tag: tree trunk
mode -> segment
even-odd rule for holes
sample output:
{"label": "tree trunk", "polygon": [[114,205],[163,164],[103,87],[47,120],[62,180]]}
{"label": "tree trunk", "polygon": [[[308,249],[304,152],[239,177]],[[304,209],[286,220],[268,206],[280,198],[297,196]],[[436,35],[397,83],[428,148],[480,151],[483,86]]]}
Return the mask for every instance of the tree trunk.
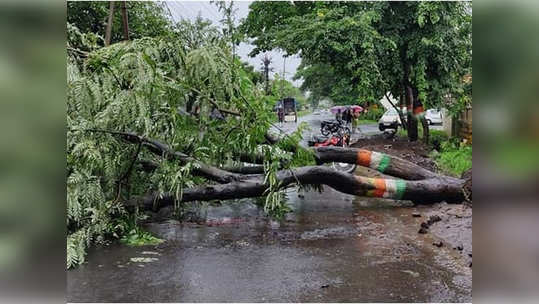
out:
{"label": "tree trunk", "polygon": [[425,116],[423,115],[422,115],[420,120],[422,124],[423,130],[423,137],[424,143],[428,145],[429,143],[429,138],[430,134],[429,125],[427,121]]}
{"label": "tree trunk", "polygon": [[404,94],[401,93],[400,97],[399,95],[399,102],[400,114],[399,114],[401,118],[401,124],[404,130],[407,130],[407,121],[403,113],[403,107],[405,106],[406,102],[405,94]]}
{"label": "tree trunk", "polygon": [[105,42],[105,46],[109,46],[110,44],[112,32],[113,22],[114,12],[114,8],[115,4],[114,1],[110,1],[109,6],[109,13],[108,20],[106,28],[105,39],[104,44]]}
{"label": "tree trunk", "polygon": [[129,40],[129,32],[128,17],[126,5],[126,0],[124,0],[122,3],[122,20],[123,28],[124,40]]}
{"label": "tree trunk", "polygon": [[340,162],[356,164],[376,170],[381,173],[395,177],[410,180],[417,180],[441,177],[440,175],[425,169],[409,161],[383,153],[376,152],[363,149],[335,147],[320,147],[314,148],[315,157],[318,164],[334,162]]}
{"label": "tree trunk", "polygon": [[412,88],[408,85],[406,87],[407,113],[407,129],[409,141],[414,142],[412,141],[417,141],[418,137],[418,123],[417,119],[413,113],[414,96]]}
{"label": "tree trunk", "polygon": [[423,139],[426,144],[430,143],[429,142],[429,126],[425,116],[425,111],[422,103],[420,99],[419,98],[419,93],[418,91],[415,87],[413,90],[413,114],[416,118],[419,117],[419,119],[422,125],[423,131]]}
{"label": "tree trunk", "polygon": [[[370,178],[344,173],[325,166],[308,166],[290,170],[282,170],[277,173],[277,178],[280,182],[280,189],[299,184],[324,184],[340,192],[358,196],[377,197],[402,200],[409,200],[421,204],[437,202],[444,200],[448,202],[462,202],[464,198],[462,190],[465,181],[457,179],[446,179],[440,177],[416,181],[407,181],[400,179]],[[155,193],[127,202],[126,205],[131,211],[137,207],[148,210],[155,210],[166,206],[173,205],[176,200],[180,202],[236,199],[263,196],[270,186],[262,182],[264,178],[259,174],[243,181],[217,185],[205,185],[189,189],[184,189],[182,197],[178,198],[169,193],[159,198]]]}

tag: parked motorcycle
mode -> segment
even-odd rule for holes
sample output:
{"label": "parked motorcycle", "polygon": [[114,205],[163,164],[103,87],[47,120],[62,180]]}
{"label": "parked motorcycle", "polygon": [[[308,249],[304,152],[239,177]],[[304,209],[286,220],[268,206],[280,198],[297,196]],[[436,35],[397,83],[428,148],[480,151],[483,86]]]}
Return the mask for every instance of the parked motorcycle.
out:
{"label": "parked motorcycle", "polygon": [[[317,147],[331,146],[348,147],[350,143],[350,129],[342,124],[338,121],[322,121],[320,132],[324,135],[318,136],[313,135],[310,141],[309,140],[307,145]],[[356,170],[356,164],[343,163],[339,162],[332,162],[330,165],[336,170],[345,172],[350,173]]]}
{"label": "parked motorcycle", "polygon": [[341,120],[326,120],[321,122],[321,126],[320,131],[322,135],[327,136],[334,133],[338,133],[341,130],[350,134],[350,129],[342,124],[345,123]]}

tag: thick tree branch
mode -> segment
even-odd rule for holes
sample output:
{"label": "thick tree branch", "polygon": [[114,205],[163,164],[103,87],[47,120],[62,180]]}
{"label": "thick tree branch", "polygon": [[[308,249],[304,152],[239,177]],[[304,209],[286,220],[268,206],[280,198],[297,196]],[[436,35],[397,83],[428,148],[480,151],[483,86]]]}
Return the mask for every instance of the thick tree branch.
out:
{"label": "thick tree branch", "polygon": [[191,171],[193,175],[205,177],[206,178],[221,183],[226,183],[240,179],[241,175],[234,173],[225,171],[216,167],[207,165],[193,158],[178,151],[175,151],[167,145],[156,140],[143,137],[133,133],[112,131],[95,129],[90,129],[86,131],[107,133],[120,136],[127,141],[133,143],[140,143],[150,151],[155,154],[168,159],[174,159],[178,160],[182,163],[188,163],[190,162],[194,164],[192,171]]}
{"label": "thick tree branch", "polygon": [[240,166],[222,167],[221,169],[225,170],[226,171],[241,174],[263,174],[264,172],[264,166],[262,165],[251,165],[249,166]]}
{"label": "thick tree branch", "polygon": [[235,116],[240,116],[242,115],[238,112],[226,109],[220,108],[218,104],[212,99],[211,98],[207,100],[211,101],[210,102],[219,112]]}
{"label": "thick tree branch", "polygon": [[[464,199],[462,189],[464,181],[459,179],[446,179],[442,177],[431,178],[418,181],[407,181],[400,179],[368,178],[340,172],[325,166],[309,166],[290,170],[282,170],[277,173],[277,177],[280,182],[280,188],[285,188],[298,183],[303,184],[324,184],[340,192],[359,196],[380,197],[413,201],[417,203],[430,203],[444,200],[450,202],[460,202]],[[184,190],[180,202],[236,199],[263,196],[270,186],[263,183],[263,175],[254,175],[243,181],[239,181],[218,185],[208,185]],[[175,197],[169,194],[165,195],[159,200],[155,193],[132,201],[127,202],[127,207],[131,209],[138,205],[144,209],[157,209],[174,203]]]}
{"label": "thick tree branch", "polygon": [[403,159],[383,153],[375,152],[363,149],[354,148],[332,147],[319,147],[314,149],[316,159],[319,164],[331,162],[337,162],[354,163],[365,167],[369,167],[387,175],[408,180],[418,180],[437,177],[440,177],[440,175],[425,169],[413,163]]}

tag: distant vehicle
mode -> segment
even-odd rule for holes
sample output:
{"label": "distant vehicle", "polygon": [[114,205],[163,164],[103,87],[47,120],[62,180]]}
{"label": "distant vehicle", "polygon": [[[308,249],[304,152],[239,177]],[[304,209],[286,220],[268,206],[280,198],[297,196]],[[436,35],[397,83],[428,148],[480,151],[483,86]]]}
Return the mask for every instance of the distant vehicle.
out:
{"label": "distant vehicle", "polygon": [[319,111],[315,111],[314,110],[313,115],[319,115],[322,113]]}
{"label": "distant vehicle", "polygon": [[297,104],[295,99],[290,97],[282,99],[282,104],[284,108],[285,120],[286,121],[287,121],[286,117],[292,115],[295,122],[297,122]]}
{"label": "distant vehicle", "polygon": [[401,121],[397,111],[396,110],[392,108],[392,109],[386,111],[380,119],[378,123],[379,123],[379,129],[380,131],[384,131],[386,129],[394,129],[396,130],[401,123]]}
{"label": "distant vehicle", "polygon": [[436,124],[442,124],[442,115],[441,111],[434,109],[428,109],[426,112],[425,117],[429,125]]}

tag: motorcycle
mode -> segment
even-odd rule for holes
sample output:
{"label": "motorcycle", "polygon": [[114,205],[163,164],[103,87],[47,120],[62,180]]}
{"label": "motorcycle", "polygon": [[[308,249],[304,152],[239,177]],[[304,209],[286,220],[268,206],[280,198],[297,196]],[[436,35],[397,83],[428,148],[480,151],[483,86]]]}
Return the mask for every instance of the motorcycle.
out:
{"label": "motorcycle", "polygon": [[[309,146],[320,147],[329,146],[348,147],[350,143],[350,129],[344,126],[339,122],[323,121],[321,125],[321,130],[322,136],[312,136],[311,140],[307,141]],[[356,168],[355,164],[344,163],[338,162],[333,162],[329,165],[337,170],[349,173],[354,172]],[[328,135],[331,133],[329,137]]]}
{"label": "motorcycle", "polygon": [[336,120],[334,121],[330,120],[326,120],[321,122],[321,126],[320,131],[322,135],[327,136],[331,134],[340,132],[341,131],[350,134],[350,130],[347,126],[343,126],[343,122],[340,120]]}

